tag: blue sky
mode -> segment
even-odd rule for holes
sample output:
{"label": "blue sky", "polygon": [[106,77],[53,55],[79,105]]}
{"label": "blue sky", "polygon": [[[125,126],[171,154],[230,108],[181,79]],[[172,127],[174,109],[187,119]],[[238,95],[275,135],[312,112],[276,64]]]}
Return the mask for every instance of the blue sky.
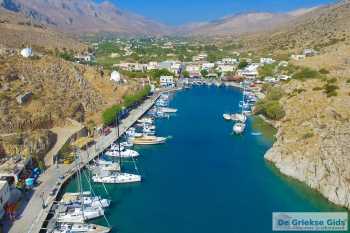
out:
{"label": "blue sky", "polygon": [[186,23],[193,22],[214,20],[224,16],[242,12],[253,11],[285,12],[299,8],[316,6],[317,5],[330,3],[335,1],[329,0],[177,0],[173,1],[165,0],[109,0],[116,4],[119,8],[143,15],[149,18],[157,20],[161,22],[173,25],[180,25]]}

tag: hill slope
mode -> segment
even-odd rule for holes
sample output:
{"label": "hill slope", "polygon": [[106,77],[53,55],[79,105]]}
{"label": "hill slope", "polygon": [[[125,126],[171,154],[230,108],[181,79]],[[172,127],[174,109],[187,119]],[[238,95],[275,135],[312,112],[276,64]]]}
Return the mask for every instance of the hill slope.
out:
{"label": "hill slope", "polygon": [[73,1],[67,0],[0,0],[1,5],[5,8],[12,11],[21,12],[33,18],[42,23],[50,25],[64,31],[78,33],[97,33],[106,32],[130,35],[159,35],[164,33],[167,28],[163,25],[144,18],[141,16],[122,11],[118,9],[111,3],[107,1],[98,4],[91,0],[77,0]]}
{"label": "hill slope", "polygon": [[0,45],[7,47],[14,48],[22,48],[26,46],[30,45],[38,49],[40,48],[51,49],[56,48],[61,49],[65,48],[70,50],[72,49],[76,51],[85,50],[88,46],[82,43],[77,40],[69,36],[51,29],[51,28],[30,19],[21,13],[17,13],[13,12],[0,8]]}

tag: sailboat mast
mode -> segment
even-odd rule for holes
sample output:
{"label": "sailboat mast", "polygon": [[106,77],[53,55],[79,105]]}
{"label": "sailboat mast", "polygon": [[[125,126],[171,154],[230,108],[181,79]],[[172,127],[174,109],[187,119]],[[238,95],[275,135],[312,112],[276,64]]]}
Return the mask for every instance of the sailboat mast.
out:
{"label": "sailboat mast", "polygon": [[121,167],[121,149],[119,137],[120,137],[119,121],[119,115],[118,113],[116,117],[117,131],[117,141],[118,145],[119,159],[119,164]]}

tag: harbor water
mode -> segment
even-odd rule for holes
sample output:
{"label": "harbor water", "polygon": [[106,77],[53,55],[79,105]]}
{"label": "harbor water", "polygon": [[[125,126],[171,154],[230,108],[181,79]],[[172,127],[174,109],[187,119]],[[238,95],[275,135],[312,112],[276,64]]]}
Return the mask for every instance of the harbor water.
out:
{"label": "harbor water", "polygon": [[[127,185],[107,185],[109,196],[100,185],[94,185],[99,194],[112,200],[110,208],[106,210],[106,215],[113,229],[113,233],[210,233],[216,232],[255,233],[272,232],[272,211],[333,211],[338,209],[329,203],[316,192],[297,182],[282,175],[270,164],[264,160],[264,153],[272,146],[274,138],[274,130],[259,119],[249,118],[246,132],[241,136],[232,135],[232,129],[233,123],[223,120],[222,113],[237,112],[241,94],[238,89],[226,87],[209,87],[204,86],[180,91],[173,95],[169,107],[178,108],[178,113],[168,119],[156,119],[157,135],[162,136],[171,136],[166,144],[150,146],[138,146],[134,148],[142,155],[136,161],[137,167],[144,179],[142,183]],[[123,165],[128,171],[135,172],[134,165],[130,160]],[[68,191],[76,191],[76,184],[73,179],[66,189]],[[106,225],[105,219],[98,219],[93,222]]]}

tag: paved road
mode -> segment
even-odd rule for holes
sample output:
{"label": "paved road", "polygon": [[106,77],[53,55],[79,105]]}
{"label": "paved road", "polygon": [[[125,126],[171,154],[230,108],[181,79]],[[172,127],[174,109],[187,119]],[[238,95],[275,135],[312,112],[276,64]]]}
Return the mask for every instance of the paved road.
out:
{"label": "paved road", "polygon": [[[49,195],[50,191],[55,188],[61,188],[62,184],[57,184],[60,175],[65,175],[65,179],[62,183],[66,181],[70,176],[74,174],[74,169],[75,163],[68,165],[61,164],[57,167],[54,165],[48,168],[39,178],[40,185],[33,190],[33,195],[23,208],[23,211],[18,218],[13,224],[9,230],[9,233],[35,233],[39,232],[46,218],[55,198]],[[112,143],[117,139],[116,129],[113,129],[109,135],[100,137],[96,139],[96,146],[92,146],[86,151],[81,151],[79,154],[82,162],[81,166],[83,166],[103,151]],[[145,101],[141,106],[136,109],[132,110],[127,118],[121,121],[120,128],[121,135],[129,128],[149,109],[152,107],[155,101],[160,95],[156,94]],[[43,209],[42,206],[43,198],[48,208]]]}

